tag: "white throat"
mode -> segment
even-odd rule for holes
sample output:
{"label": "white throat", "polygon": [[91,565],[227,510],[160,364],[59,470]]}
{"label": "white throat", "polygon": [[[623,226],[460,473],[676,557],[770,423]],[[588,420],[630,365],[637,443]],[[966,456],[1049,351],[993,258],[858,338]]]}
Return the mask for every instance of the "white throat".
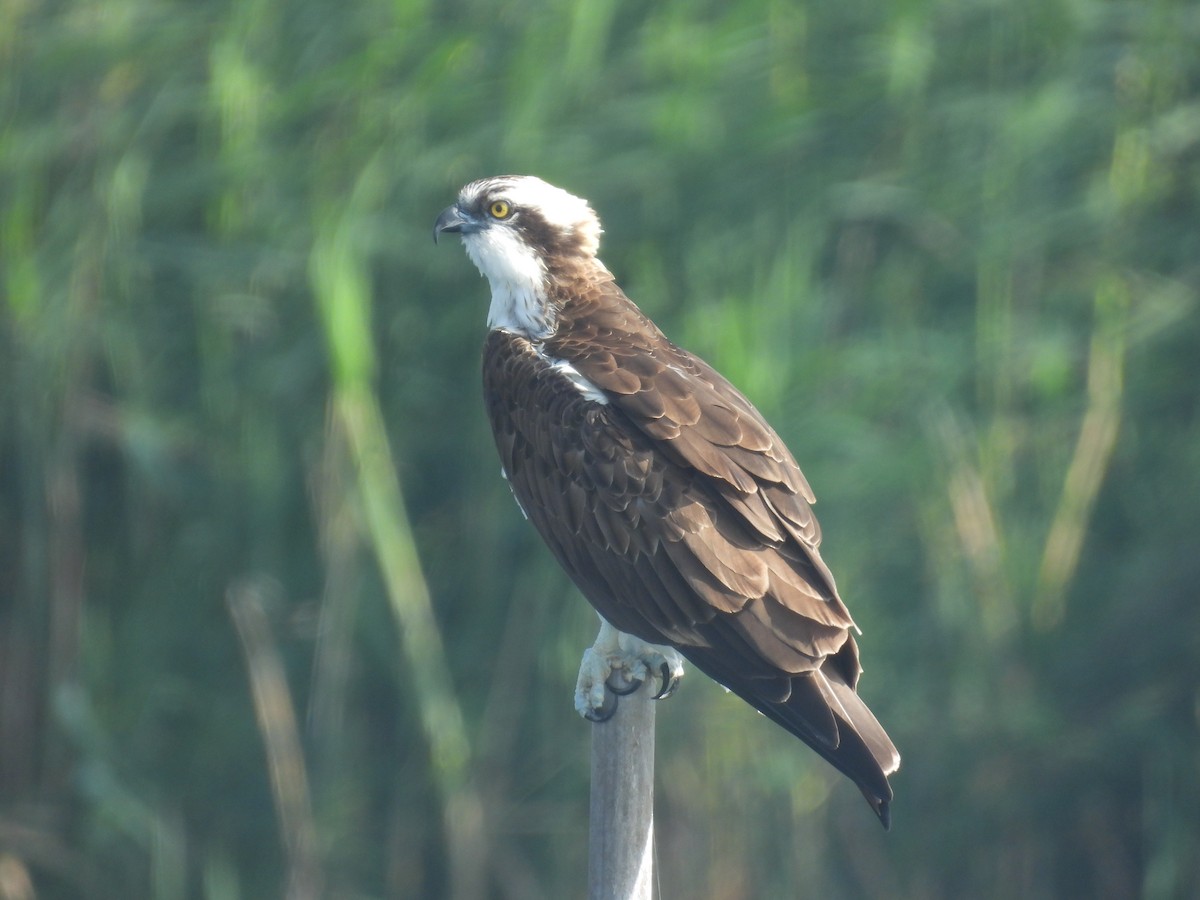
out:
{"label": "white throat", "polygon": [[541,259],[509,229],[492,227],[477,233],[464,235],[464,246],[473,263],[489,281],[492,293],[487,323],[489,327],[512,331],[533,338],[544,338],[552,332],[553,324],[546,300],[546,269]]}

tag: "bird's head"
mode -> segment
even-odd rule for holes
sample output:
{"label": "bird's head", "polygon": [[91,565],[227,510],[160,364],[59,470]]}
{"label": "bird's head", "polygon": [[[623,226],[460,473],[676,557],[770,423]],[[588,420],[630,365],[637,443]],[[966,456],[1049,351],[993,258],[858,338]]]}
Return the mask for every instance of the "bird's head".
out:
{"label": "bird's head", "polygon": [[599,265],[595,260],[601,229],[598,218],[586,201],[532,176],[503,176],[477,180],[463,187],[456,202],[441,213],[434,226],[434,241],[443,233],[459,233],[470,258],[491,284],[493,298],[488,324],[540,337],[553,328],[554,311],[548,300],[550,280],[582,264]]}

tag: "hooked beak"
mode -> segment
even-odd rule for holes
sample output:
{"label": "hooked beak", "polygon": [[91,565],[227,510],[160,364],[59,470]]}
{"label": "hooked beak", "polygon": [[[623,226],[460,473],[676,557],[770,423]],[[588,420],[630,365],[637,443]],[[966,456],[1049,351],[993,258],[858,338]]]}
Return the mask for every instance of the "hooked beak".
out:
{"label": "hooked beak", "polygon": [[465,213],[455,204],[443,210],[435,222],[433,233],[433,237],[436,244],[441,233],[471,234],[482,230],[483,225],[473,218]]}

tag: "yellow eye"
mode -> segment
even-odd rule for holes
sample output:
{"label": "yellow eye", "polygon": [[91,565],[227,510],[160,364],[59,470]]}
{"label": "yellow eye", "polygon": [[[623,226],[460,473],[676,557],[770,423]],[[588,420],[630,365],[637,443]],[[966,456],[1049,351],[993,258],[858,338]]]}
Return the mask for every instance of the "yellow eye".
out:
{"label": "yellow eye", "polygon": [[501,200],[496,200],[491,203],[489,207],[489,211],[492,216],[497,219],[506,219],[511,213],[511,208],[508,202]]}

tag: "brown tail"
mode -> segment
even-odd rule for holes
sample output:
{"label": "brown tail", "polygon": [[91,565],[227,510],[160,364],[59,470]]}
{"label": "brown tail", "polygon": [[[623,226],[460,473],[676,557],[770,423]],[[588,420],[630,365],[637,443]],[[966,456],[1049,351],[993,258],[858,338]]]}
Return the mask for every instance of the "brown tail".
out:
{"label": "brown tail", "polygon": [[[840,653],[828,658],[820,671],[791,677],[791,690],[781,702],[767,695],[761,683],[725,671],[710,658],[698,653],[687,654],[693,664],[807,744],[857,785],[885,828],[890,828],[890,803],[894,796],[887,777],[899,769],[900,756],[890,738],[852,686],[857,670],[857,659],[852,640],[848,638],[846,654]],[[851,659],[855,661],[851,672],[844,671]]]}

